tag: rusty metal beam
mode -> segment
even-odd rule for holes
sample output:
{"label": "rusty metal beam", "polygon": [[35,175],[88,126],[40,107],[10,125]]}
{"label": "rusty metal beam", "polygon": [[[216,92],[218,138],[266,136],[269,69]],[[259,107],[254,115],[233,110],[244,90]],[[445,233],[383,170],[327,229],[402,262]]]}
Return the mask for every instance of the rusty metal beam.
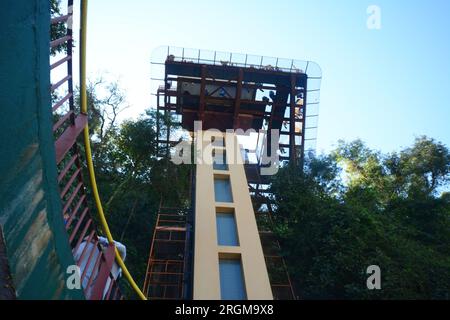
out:
{"label": "rusty metal beam", "polygon": [[[265,85],[250,83],[243,83],[243,88],[250,89],[276,90],[276,86],[274,85]],[[206,83],[207,84],[211,84],[225,86],[235,85],[238,82],[231,80],[209,79],[205,79]],[[168,80],[180,82],[202,83],[200,78],[191,78],[181,77],[183,76],[178,77],[168,76]]]}
{"label": "rusty metal beam", "polygon": [[66,14],[68,15],[64,15],[56,17],[51,19],[51,24],[55,24],[63,22],[66,22],[69,18],[72,15],[70,14]]}
{"label": "rusty metal beam", "polygon": [[293,165],[297,164],[296,163],[295,132],[295,93],[296,77],[293,73],[291,76],[291,81],[290,102],[290,118],[289,122],[290,126],[289,133],[290,133],[289,138],[289,142],[290,146],[289,151],[290,160],[291,160]]}
{"label": "rusty metal beam", "polygon": [[206,81],[206,74],[207,70],[206,69],[206,65],[202,65],[201,70],[201,78],[200,95],[199,114],[199,118],[203,123],[205,107],[206,103],[205,97]]}
{"label": "rusty metal beam", "polygon": [[[289,106],[289,103],[280,102],[282,103],[266,102],[261,100],[257,100],[241,99],[240,103],[243,104],[260,105],[281,106]],[[229,102],[231,106],[233,101],[229,98],[215,97],[205,96],[205,102],[221,104],[224,102]],[[180,93],[175,90],[168,90],[166,94],[167,96],[180,98],[178,97],[183,97],[188,96],[183,93]],[[166,107],[161,107],[167,110],[167,106],[173,106],[173,104],[169,103],[168,103]],[[193,96],[189,95],[187,95],[191,97]]]}
{"label": "rusty metal beam", "polygon": [[307,96],[307,82],[309,81],[305,81],[305,85],[303,89],[304,91],[303,96],[302,121],[301,142],[301,153],[300,166],[303,171],[304,162],[305,154],[304,156],[305,146],[305,140],[306,120],[306,116]]}
{"label": "rusty metal beam", "polygon": [[239,125],[239,117],[241,102],[241,98],[243,79],[243,69],[239,67],[239,73],[237,82],[236,87],[236,92],[234,108],[234,114],[233,125],[234,129],[237,129]]}
{"label": "rusty metal beam", "polygon": [[54,91],[55,90],[64,83],[68,80],[70,80],[72,78],[71,75],[68,75],[66,76],[62,79],[56,83],[51,86],[51,91]]}
{"label": "rusty metal beam", "polygon": [[114,261],[115,255],[115,248],[114,244],[109,244],[103,255],[104,261],[100,265],[98,276],[95,281],[91,296],[91,300],[100,300],[103,298],[103,294],[106,283],[110,275],[110,271],[112,267]]}
{"label": "rusty metal beam", "polygon": [[62,126],[73,114],[74,113],[73,110],[71,110],[67,113],[56,122],[53,126],[53,132],[54,132]]}
{"label": "rusty metal beam", "polygon": [[78,136],[85,127],[87,123],[87,116],[83,114],[80,114],[76,117],[74,126],[69,126],[64,132],[58,139],[55,143],[56,155],[56,161],[58,165],[67,153],[72,147],[76,142]]}
{"label": "rusty metal beam", "polygon": [[57,67],[67,61],[73,58],[72,57],[71,55],[67,56],[66,56],[52,64],[50,67],[50,69],[53,69]]}
{"label": "rusty metal beam", "polygon": [[55,111],[63,104],[74,95],[72,94],[74,93],[70,92],[69,93],[53,106],[52,109],[53,113]]}
{"label": "rusty metal beam", "polygon": [[64,36],[60,38],[50,42],[50,47],[53,48],[66,42],[69,40],[71,40],[71,37],[69,36]]}

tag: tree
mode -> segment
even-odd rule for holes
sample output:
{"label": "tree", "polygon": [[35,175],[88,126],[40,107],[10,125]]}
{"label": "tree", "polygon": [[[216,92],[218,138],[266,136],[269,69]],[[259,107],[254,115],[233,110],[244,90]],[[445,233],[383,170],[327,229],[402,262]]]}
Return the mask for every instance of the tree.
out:
{"label": "tree", "polygon": [[[336,150],[327,156],[317,157],[310,155],[304,172],[293,166],[282,168],[274,178],[271,187],[275,201],[275,231],[279,238],[295,285],[302,298],[355,299],[449,299],[450,285],[450,204],[448,194],[439,194],[438,190],[448,182],[449,151],[444,145],[422,136],[412,146],[397,153],[385,154],[371,150],[361,141],[341,142]],[[371,265],[379,265],[382,273],[382,290],[369,291],[366,287],[366,268]]]}

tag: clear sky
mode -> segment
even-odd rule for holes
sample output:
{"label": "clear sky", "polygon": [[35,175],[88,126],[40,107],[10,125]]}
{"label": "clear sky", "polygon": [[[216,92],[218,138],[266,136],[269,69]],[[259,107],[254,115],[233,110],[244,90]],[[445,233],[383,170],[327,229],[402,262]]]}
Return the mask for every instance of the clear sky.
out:
{"label": "clear sky", "polygon": [[[162,45],[235,52],[315,61],[321,66],[323,74],[317,147],[317,151],[330,151],[339,139],[351,140],[360,137],[371,147],[385,151],[393,151],[411,144],[415,136],[425,134],[450,145],[450,105],[448,101],[450,90],[450,1],[372,0],[313,0],[284,0],[268,1],[254,0],[218,1],[207,0],[177,1],[128,0],[124,1],[90,0],[88,28],[88,73],[92,77],[106,71],[112,78],[118,77],[131,105],[126,117],[134,117],[151,105],[150,78],[150,61],[152,50]],[[366,27],[368,5],[377,5],[381,10],[381,30],[371,30]]]}

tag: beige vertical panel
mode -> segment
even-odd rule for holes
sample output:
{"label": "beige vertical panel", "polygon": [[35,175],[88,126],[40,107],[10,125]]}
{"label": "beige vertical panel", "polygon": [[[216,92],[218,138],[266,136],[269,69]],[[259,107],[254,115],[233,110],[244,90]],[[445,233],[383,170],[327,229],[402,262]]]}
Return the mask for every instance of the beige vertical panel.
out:
{"label": "beige vertical panel", "polygon": [[[248,300],[259,299],[273,299],[268,275],[266,267],[246,178],[243,163],[236,163],[236,154],[241,159],[236,136],[232,134],[226,134],[225,147],[229,171],[214,171],[210,161],[206,164],[198,164],[196,168],[196,210],[195,224],[194,299],[220,299],[219,256],[230,257],[241,256],[246,292]],[[217,245],[216,222],[216,207],[234,209],[240,247],[221,247]],[[216,203],[214,195],[214,174],[229,174],[233,199],[233,203]],[[207,155],[202,158],[207,160]]]}
{"label": "beige vertical panel", "polygon": [[214,185],[212,164],[197,164],[196,168],[195,219],[195,236],[194,259],[194,299],[212,299],[216,300],[220,299],[220,283],[218,262],[215,209]]}

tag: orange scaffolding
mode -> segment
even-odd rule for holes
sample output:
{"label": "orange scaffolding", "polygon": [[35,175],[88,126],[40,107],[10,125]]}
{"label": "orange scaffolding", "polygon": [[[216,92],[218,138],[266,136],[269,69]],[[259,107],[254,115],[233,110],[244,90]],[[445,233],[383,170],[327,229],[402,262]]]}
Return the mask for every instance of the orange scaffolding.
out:
{"label": "orange scaffolding", "polygon": [[185,280],[186,254],[187,232],[187,214],[186,210],[175,208],[166,208],[160,207],[158,215],[152,241],[144,286],[144,294],[150,299],[182,299],[184,294]]}

